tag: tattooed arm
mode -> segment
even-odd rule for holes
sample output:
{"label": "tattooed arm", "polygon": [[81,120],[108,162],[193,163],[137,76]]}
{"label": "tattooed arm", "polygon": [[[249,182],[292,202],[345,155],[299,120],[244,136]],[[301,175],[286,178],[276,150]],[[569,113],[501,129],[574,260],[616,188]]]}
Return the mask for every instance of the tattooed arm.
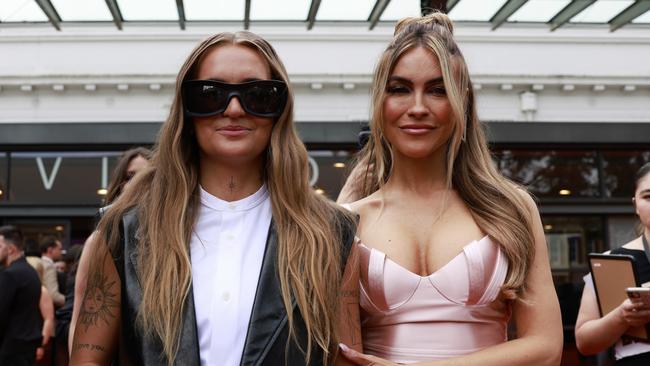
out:
{"label": "tattooed arm", "polygon": [[[359,352],[362,352],[362,346],[359,311],[359,278],[358,247],[356,241],[352,246],[347,262],[342,282],[341,291],[339,313],[339,341],[349,347],[354,349]],[[335,364],[338,366],[349,365],[354,365],[342,356],[339,351]]]}
{"label": "tattooed arm", "polygon": [[109,365],[113,359],[114,354],[117,347],[120,322],[120,305],[121,297],[119,276],[109,253],[98,245],[95,240],[91,240],[87,248],[89,263],[85,278],[77,277],[77,282],[85,284],[82,295],[75,326],[71,352],[70,365]]}

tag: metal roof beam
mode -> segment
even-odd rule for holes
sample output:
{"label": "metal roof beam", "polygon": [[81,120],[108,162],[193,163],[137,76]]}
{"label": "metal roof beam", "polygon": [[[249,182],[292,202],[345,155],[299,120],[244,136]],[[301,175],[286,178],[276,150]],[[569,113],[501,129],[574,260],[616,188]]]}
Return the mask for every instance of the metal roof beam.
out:
{"label": "metal roof beam", "polygon": [[186,20],[184,11],[184,7],[183,0],[176,0],[177,9],[179,20],[179,25],[181,30],[185,30],[185,24]]}
{"label": "metal roof beam", "polygon": [[627,24],[650,9],[650,1],[645,1],[637,0],[637,1],[624,10],[609,21],[610,31],[612,32],[623,26]]}
{"label": "metal roof beam", "polygon": [[586,8],[593,4],[597,0],[574,0],[570,3],[553,17],[548,23],[553,31],[570,21],[574,17]]}
{"label": "metal roof beam", "polygon": [[49,0],[36,0],[36,2],[41,9],[45,14],[50,22],[56,29],[57,31],[61,31],[60,25],[61,19],[54,7]]}
{"label": "metal roof beam", "polygon": [[492,25],[492,30],[496,29],[504,23],[513,14],[529,0],[509,0],[491,17],[490,22]]}
{"label": "metal roof beam", "polygon": [[116,26],[119,30],[122,30],[122,25],[123,19],[121,13],[121,12],[117,3],[116,0],[105,0],[106,3],[113,18],[113,21]]}
{"label": "metal roof beam", "polygon": [[308,15],[307,24],[307,29],[310,30],[313,28],[314,22],[320,6],[321,0],[312,0]]}
{"label": "metal roof beam", "polygon": [[460,0],[447,0],[446,10],[448,14],[456,5],[457,5]]}
{"label": "metal roof beam", "polygon": [[244,25],[244,29],[247,30],[249,29],[250,25],[250,16],[251,4],[251,0],[246,0],[245,3]]}
{"label": "metal roof beam", "polygon": [[375,26],[388,5],[390,1],[391,0],[377,0],[371,12],[368,20],[370,23],[369,29],[372,30]]}

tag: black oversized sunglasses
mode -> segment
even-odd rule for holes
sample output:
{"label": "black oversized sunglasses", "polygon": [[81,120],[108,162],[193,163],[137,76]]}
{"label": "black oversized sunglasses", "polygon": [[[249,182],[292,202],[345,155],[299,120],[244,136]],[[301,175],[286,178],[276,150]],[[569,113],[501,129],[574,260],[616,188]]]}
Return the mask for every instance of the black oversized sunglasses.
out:
{"label": "black oversized sunglasses", "polygon": [[232,84],[211,80],[189,80],[182,83],[182,95],[185,113],[192,117],[207,117],[223,113],[227,108],[232,98],[236,96],[245,112],[252,115],[262,117],[277,117],[282,114],[287,100],[287,86],[284,82],[276,80],[257,80],[236,84]]}

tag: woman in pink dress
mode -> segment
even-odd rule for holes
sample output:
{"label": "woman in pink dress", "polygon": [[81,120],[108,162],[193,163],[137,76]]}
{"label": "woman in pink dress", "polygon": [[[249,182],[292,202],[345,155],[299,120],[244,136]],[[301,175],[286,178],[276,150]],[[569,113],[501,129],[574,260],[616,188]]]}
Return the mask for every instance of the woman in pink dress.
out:
{"label": "woman in pink dress", "polygon": [[[502,176],[494,167],[477,113],[473,89],[465,61],[454,39],[452,22],[445,14],[435,13],[421,18],[407,18],[398,23],[393,40],[380,58],[373,78],[371,136],[338,202],[354,202],[347,207],[360,215],[357,241],[360,257],[360,296],[363,354],[341,345],[342,353],[357,365],[424,364],[431,365],[559,365],[563,343],[560,311],[552,280],[543,230],[535,202],[525,190]],[[516,338],[508,340],[507,326],[512,316],[516,327]]]}

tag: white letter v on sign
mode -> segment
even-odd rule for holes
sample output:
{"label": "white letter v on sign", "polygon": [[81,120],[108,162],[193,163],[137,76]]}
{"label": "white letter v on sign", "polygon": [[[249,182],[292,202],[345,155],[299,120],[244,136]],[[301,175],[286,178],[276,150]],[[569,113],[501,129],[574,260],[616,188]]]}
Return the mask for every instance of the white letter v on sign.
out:
{"label": "white letter v on sign", "polygon": [[55,180],[60,166],[62,161],[62,157],[57,157],[52,168],[50,176],[48,178],[47,176],[43,162],[42,157],[37,157],[36,160],[38,168],[44,187],[48,191],[52,189],[53,184]]}

